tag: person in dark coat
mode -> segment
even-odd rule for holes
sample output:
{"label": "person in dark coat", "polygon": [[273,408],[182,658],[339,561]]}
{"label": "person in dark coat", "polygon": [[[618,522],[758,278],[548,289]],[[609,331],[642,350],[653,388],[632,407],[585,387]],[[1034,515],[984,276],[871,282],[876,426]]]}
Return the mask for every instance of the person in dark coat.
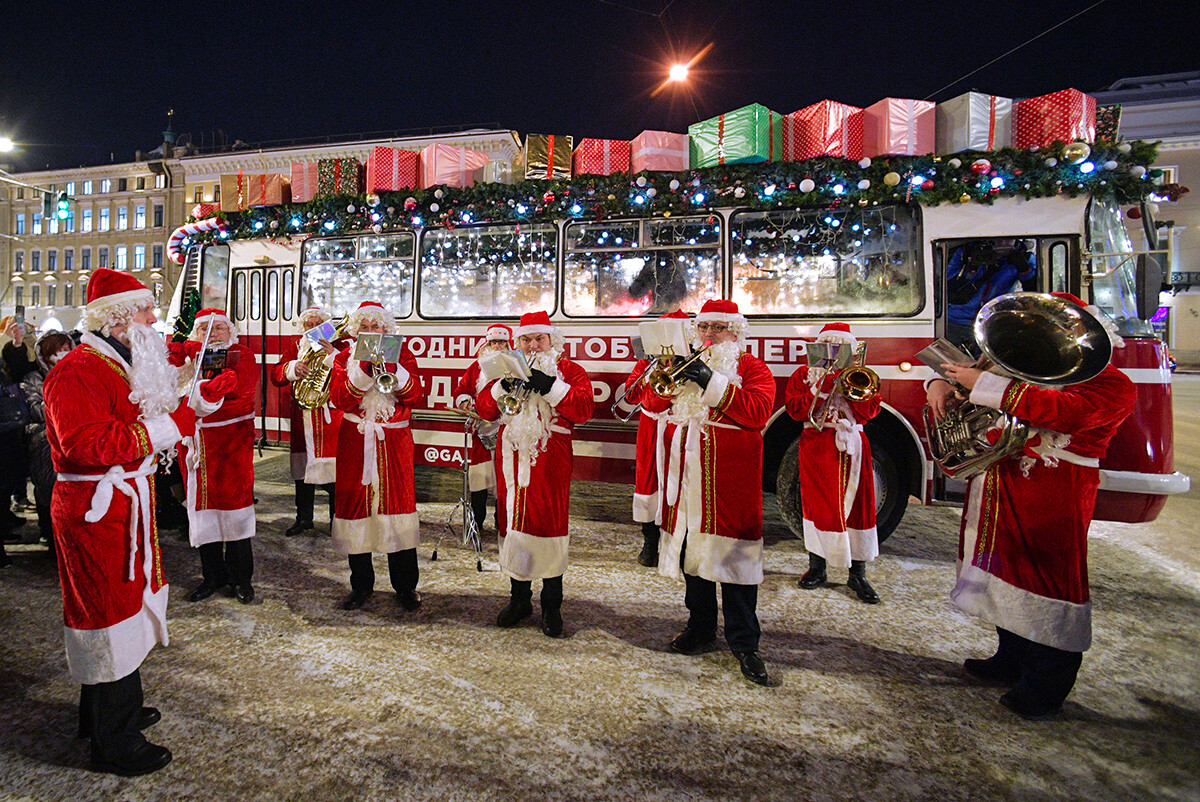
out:
{"label": "person in dark coat", "polygon": [[60,358],[71,350],[75,343],[70,336],[60,331],[50,331],[40,337],[35,347],[36,365],[20,382],[29,410],[30,422],[26,427],[26,439],[28,444],[29,474],[34,486],[34,495],[40,539],[54,552],[50,510],[51,496],[57,475],[51,463],[49,443],[46,436],[44,404],[42,390],[45,377]]}

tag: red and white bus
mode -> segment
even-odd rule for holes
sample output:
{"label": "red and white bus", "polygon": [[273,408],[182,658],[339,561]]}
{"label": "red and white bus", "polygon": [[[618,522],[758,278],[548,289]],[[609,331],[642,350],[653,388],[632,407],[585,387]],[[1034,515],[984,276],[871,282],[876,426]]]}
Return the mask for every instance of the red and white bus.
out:
{"label": "red and white bus", "polygon": [[1116,320],[1127,343],[1113,358],[1139,387],[1138,407],[1114,439],[1102,464],[1098,518],[1134,522],[1153,520],[1171,493],[1186,491],[1189,478],[1174,472],[1170,373],[1165,349],[1137,310],[1135,258],[1119,209],[1111,200],[1059,197],[1035,199],[998,198],[995,203],[855,205],[834,209],[714,209],[691,215],[475,225],[434,225],[327,236],[233,239],[192,247],[181,288],[192,286],[201,292],[201,306],[224,306],[263,363],[261,430],[268,442],[288,438],[288,399],[264,379],[287,339],[299,335],[298,310],[319,302],[339,318],[364,299],[380,300],[400,316],[402,330],[430,389],[426,408],[413,416],[417,459],[421,464],[451,467],[461,465],[462,419],[446,411],[457,377],[469,365],[486,325],[495,321],[512,323],[523,311],[545,308],[566,335],[567,353],[591,375],[597,404],[594,420],[576,429],[575,478],[633,483],[636,421],[624,424],[614,416],[613,397],[634,363],[636,324],[677,306],[694,313],[708,297],[732,298],[750,320],[749,349],[768,363],[777,380],[776,410],[764,432],[765,490],[776,491],[785,519],[799,531],[799,502],[794,466],[799,425],[782,408],[784,386],[824,322],[844,319],[867,345],[867,364],[881,376],[883,412],[867,426],[875,465],[881,541],[895,528],[912,496],[924,503],[958,500],[963,486],[945,478],[931,461],[920,418],[928,369],[915,362],[915,354],[947,330],[947,314],[959,303],[958,288],[948,294],[946,267],[961,246],[1001,259],[1017,252],[1028,253],[1037,273],[1022,288],[1089,295]]}

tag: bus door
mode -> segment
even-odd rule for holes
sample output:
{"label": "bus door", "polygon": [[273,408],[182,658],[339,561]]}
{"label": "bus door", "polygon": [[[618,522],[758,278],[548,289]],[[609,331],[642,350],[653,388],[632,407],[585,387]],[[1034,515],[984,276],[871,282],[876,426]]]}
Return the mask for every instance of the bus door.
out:
{"label": "bus door", "polygon": [[296,267],[292,265],[272,265],[260,267],[240,267],[231,269],[230,284],[230,317],[237,327],[243,342],[254,351],[260,363],[260,429],[263,440],[274,444],[287,439],[290,410],[281,405],[281,393],[270,381],[269,374],[278,360],[285,338],[292,335],[296,327]]}

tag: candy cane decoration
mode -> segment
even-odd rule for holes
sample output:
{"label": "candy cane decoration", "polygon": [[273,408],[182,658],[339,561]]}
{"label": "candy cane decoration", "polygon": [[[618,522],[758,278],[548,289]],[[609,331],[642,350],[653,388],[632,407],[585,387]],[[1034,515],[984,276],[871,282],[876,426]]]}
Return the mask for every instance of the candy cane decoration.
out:
{"label": "candy cane decoration", "polygon": [[225,232],[227,229],[225,221],[219,217],[215,217],[186,224],[176,229],[169,238],[167,244],[168,259],[178,264],[184,264],[186,255],[182,247],[184,241],[189,237],[196,234],[210,231]]}

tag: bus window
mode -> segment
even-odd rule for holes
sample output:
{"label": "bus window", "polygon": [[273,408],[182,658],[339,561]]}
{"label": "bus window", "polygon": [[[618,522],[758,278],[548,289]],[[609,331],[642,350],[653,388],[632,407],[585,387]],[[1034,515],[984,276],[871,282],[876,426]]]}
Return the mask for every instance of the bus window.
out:
{"label": "bus window", "polygon": [[658,315],[680,308],[697,308],[709,297],[720,297],[720,221],[699,217],[634,221],[572,223],[567,228],[564,267],[564,313],[573,316],[627,316]]}
{"label": "bus window", "polygon": [[412,303],[414,236],[410,231],[379,236],[371,235],[343,238],[307,240],[304,244],[301,280],[302,306],[320,305],[328,309],[336,319],[354,310],[364,299],[378,301],[399,317],[411,315]]}
{"label": "bus window", "polygon": [[256,270],[251,275],[250,281],[249,304],[249,319],[254,320],[261,320],[262,273]]}
{"label": "bus window", "polygon": [[234,280],[233,299],[233,314],[235,320],[246,320],[246,305],[245,301],[246,285],[246,275],[244,271],[240,271],[235,274]]}
{"label": "bus window", "polygon": [[290,269],[283,270],[282,291],[283,317],[286,321],[292,319],[293,312],[294,280],[294,271]]}
{"label": "bus window", "polygon": [[731,258],[734,284],[732,296],[745,314],[835,317],[859,315],[882,316],[912,315],[920,311],[924,302],[918,218],[914,207],[893,206],[887,207],[735,213],[731,219]]}
{"label": "bus window", "polygon": [[533,224],[428,230],[422,238],[420,260],[420,313],[422,317],[515,317],[526,311],[540,309],[550,312],[555,310],[557,231],[553,225]]}
{"label": "bus window", "polygon": [[1068,292],[1068,245],[1064,242],[1055,242],[1049,249],[1049,271],[1048,292]]}
{"label": "bus window", "polygon": [[278,316],[278,306],[279,282],[278,271],[272,270],[267,273],[266,284],[266,298],[267,318],[272,321],[276,320]]}
{"label": "bus window", "polygon": [[228,289],[230,250],[227,244],[204,245],[201,254],[202,271],[200,284],[201,290],[200,308],[215,307],[225,309]]}
{"label": "bus window", "polygon": [[1094,277],[1092,281],[1093,303],[1108,314],[1117,324],[1119,334],[1123,336],[1145,336],[1153,334],[1149,322],[1138,318],[1135,288],[1135,272],[1136,262],[1131,241],[1117,204],[1111,200],[1102,201],[1094,198],[1090,201],[1087,219],[1089,251],[1114,255],[1093,258],[1090,267]]}

